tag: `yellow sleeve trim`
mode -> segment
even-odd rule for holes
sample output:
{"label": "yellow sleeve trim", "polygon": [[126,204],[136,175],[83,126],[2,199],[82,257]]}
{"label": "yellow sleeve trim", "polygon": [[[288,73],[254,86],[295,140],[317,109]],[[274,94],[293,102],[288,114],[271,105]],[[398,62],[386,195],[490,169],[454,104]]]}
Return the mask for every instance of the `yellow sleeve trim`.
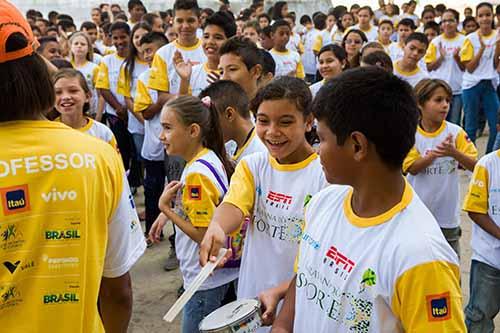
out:
{"label": "yellow sleeve trim", "polygon": [[155,90],[166,92],[168,92],[170,88],[169,86],[168,71],[167,65],[165,60],[161,56],[158,52],[155,55],[152,63],[150,75],[148,83],[148,87]]}
{"label": "yellow sleeve trim", "polygon": [[435,62],[437,59],[437,49],[434,43],[431,43],[429,46],[428,50],[424,58],[425,63],[427,64]]}
{"label": "yellow sleeve trim", "polygon": [[193,226],[198,227],[208,227],[214,213],[215,209],[219,203],[221,195],[214,183],[205,175],[198,173],[191,173],[186,176],[186,178],[183,189],[182,200],[184,212]]}
{"label": "yellow sleeve trim", "polygon": [[466,332],[465,327],[462,306],[462,299],[459,281],[459,266],[443,261],[433,261],[418,265],[406,271],[397,279],[392,298],[392,311],[400,320],[405,331],[422,333],[433,332]]}
{"label": "yellow sleeve trim", "polygon": [[130,76],[126,74],[125,66],[121,66],[119,74],[117,89],[117,93],[125,97],[131,98],[131,87]]}
{"label": "yellow sleeve trim", "polygon": [[457,135],[456,140],[456,146],[459,151],[463,153],[472,158],[477,159],[478,157],[478,152],[474,144],[468,137],[465,131],[461,130]]}
{"label": "yellow sleeve trim", "polygon": [[474,169],[474,171],[470,182],[468,191],[465,197],[463,206],[463,210],[470,212],[478,213],[483,214],[487,214],[489,206],[488,207],[489,192],[488,190],[489,186],[488,182],[489,178],[488,170],[484,166],[477,164]]}
{"label": "yellow sleeve trim", "polygon": [[145,110],[151,105],[153,104],[153,101],[145,84],[140,80],[138,80],[137,85],[136,93],[134,97],[134,112],[141,112]]}
{"label": "yellow sleeve trim", "polygon": [[[305,71],[301,60],[299,60],[299,61],[297,65],[296,73],[296,77],[300,79],[304,79],[305,77]],[[300,57],[298,58],[300,59]]]}
{"label": "yellow sleeve trim", "polygon": [[110,89],[109,76],[109,71],[107,66],[104,61],[101,61],[101,62],[99,66],[99,73],[97,78],[96,87],[98,89],[105,89],[109,90]]}
{"label": "yellow sleeve trim", "polygon": [[255,191],[256,193],[254,178],[245,160],[243,160],[237,165],[234,173],[231,178],[229,189],[224,199],[224,203],[229,203],[240,209],[244,216],[252,216],[255,199]]}
{"label": "yellow sleeve trim", "polygon": [[323,45],[323,42],[321,34],[318,34],[315,39],[313,46],[313,48],[312,48],[314,52],[319,52],[321,49]]}
{"label": "yellow sleeve trim", "polygon": [[466,39],[460,51],[460,58],[462,62],[469,61],[474,57],[474,49],[472,44],[469,39]]}
{"label": "yellow sleeve trim", "polygon": [[408,172],[408,169],[412,166],[414,162],[421,158],[420,154],[417,150],[415,146],[410,150],[410,151],[407,156],[403,162],[403,172],[406,173]]}

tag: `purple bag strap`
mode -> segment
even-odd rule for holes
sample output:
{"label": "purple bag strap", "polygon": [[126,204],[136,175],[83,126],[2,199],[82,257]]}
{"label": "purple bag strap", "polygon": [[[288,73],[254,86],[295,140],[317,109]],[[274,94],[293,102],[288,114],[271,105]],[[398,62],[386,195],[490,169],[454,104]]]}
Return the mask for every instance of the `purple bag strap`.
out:
{"label": "purple bag strap", "polygon": [[224,183],[220,177],[218,173],[212,165],[207,161],[203,159],[199,159],[195,161],[198,162],[199,162],[206,166],[213,174],[221,187],[225,195],[227,192],[227,188]]}

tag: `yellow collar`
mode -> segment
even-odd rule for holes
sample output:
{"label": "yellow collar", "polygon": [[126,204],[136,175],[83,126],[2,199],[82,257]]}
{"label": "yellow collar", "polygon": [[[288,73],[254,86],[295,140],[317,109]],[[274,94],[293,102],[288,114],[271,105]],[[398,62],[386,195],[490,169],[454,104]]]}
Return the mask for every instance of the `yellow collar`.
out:
{"label": "yellow collar", "polygon": [[318,156],[316,153],[312,153],[311,155],[304,160],[300,162],[292,164],[281,164],[274,158],[270,155],[269,154],[269,159],[272,167],[276,170],[281,171],[295,171],[303,169],[308,166],[311,162],[315,160]]}

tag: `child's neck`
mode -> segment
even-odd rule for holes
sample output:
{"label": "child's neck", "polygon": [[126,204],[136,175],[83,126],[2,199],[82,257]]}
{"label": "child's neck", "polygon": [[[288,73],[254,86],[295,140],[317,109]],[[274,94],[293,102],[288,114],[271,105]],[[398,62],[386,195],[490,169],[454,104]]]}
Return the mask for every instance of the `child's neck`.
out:
{"label": "child's neck", "polygon": [[417,69],[417,64],[412,61],[406,60],[408,59],[403,58],[398,64],[400,68],[401,69],[405,72],[411,72]]}
{"label": "child's neck", "polygon": [[451,31],[445,32],[444,34],[446,38],[451,39],[455,38],[457,35],[458,34],[457,31],[453,30]]}
{"label": "child's neck", "polygon": [[144,55],[144,53],[142,52],[138,52],[137,57],[140,61],[145,62]]}
{"label": "child's neck", "polygon": [[178,44],[183,47],[189,48],[194,46],[198,43],[198,39],[195,34],[195,36],[191,38],[187,38],[183,39],[179,38],[177,40]]}
{"label": "child's neck", "polygon": [[216,71],[218,70],[219,63],[220,57],[218,56],[214,57],[207,57],[207,67],[209,70]]}
{"label": "child's neck", "polygon": [[490,27],[481,27],[480,30],[479,30],[482,36],[489,36],[491,34],[492,30],[492,28]]}
{"label": "child's neck", "polygon": [[76,67],[78,68],[84,66],[86,64],[87,60],[85,57],[77,56],[75,56],[73,61],[75,66]]}
{"label": "child's neck", "polygon": [[433,133],[437,131],[442,125],[443,122],[441,121],[439,122],[433,121],[429,119],[422,118],[420,122],[420,126],[425,132],[429,133]]}
{"label": "child's neck", "polygon": [[273,48],[277,51],[280,52],[286,52],[287,50],[286,45],[282,46],[279,46],[275,44]]}
{"label": "child's neck", "polygon": [[191,146],[188,146],[186,150],[182,155],[181,157],[187,162],[189,162],[193,160],[204,148],[200,141],[199,143],[195,143]]}
{"label": "child's neck", "polygon": [[61,114],[61,121],[68,126],[74,129],[79,129],[87,125],[88,121],[88,119],[82,114]]}
{"label": "child's neck", "polygon": [[365,31],[370,30],[371,26],[369,22],[365,24],[359,24],[359,26],[360,30]]}
{"label": "child's neck", "polygon": [[289,155],[282,159],[277,160],[279,164],[294,164],[299,163],[307,159],[310,155],[314,153],[314,151],[312,147],[305,140],[303,144],[301,147],[300,147],[295,151]]}
{"label": "child's neck", "polygon": [[391,42],[390,38],[389,38],[381,37],[383,38],[379,38],[379,41],[383,46],[391,44]]}
{"label": "child's neck", "polygon": [[236,133],[232,139],[236,142],[238,149],[241,149],[249,139],[251,131],[254,129],[254,126],[250,119],[246,120],[242,119],[235,124],[235,133]]}
{"label": "child's neck", "polygon": [[381,166],[379,161],[376,166],[364,168],[358,176],[355,182],[352,186],[354,190],[350,204],[354,213],[358,216],[363,218],[376,217],[388,211],[401,201],[405,187],[405,181],[400,169],[395,169],[391,170]]}

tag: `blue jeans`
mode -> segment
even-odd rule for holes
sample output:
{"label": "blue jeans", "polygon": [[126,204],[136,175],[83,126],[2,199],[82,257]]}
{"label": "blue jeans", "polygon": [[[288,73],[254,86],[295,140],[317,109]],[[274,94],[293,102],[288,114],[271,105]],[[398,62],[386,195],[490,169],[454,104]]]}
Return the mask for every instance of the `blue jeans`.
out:
{"label": "blue jeans", "polygon": [[160,213],[158,205],[159,200],[164,188],[165,182],[165,170],[163,161],[156,161],[144,160],[145,171],[144,186],[145,212],[145,216],[146,234],[148,234],[152,225]]}
{"label": "blue jeans", "polygon": [[494,88],[490,80],[482,80],[475,86],[469,89],[464,89],[462,95],[465,118],[465,130],[471,141],[475,142],[476,138],[476,134],[478,127],[478,117],[480,106],[482,105],[487,119],[490,132],[486,152],[487,153],[491,152],[496,138],[497,131],[496,126],[498,118],[497,113],[500,105],[498,97]]}
{"label": "blue jeans", "polygon": [[470,279],[470,297],[469,302],[465,309],[466,323],[468,333],[493,333],[495,328],[493,318],[499,313],[500,307],[500,270],[479,261],[472,260],[471,264]]}
{"label": "blue jeans", "polygon": [[500,132],[497,132],[497,135],[493,150],[497,150],[500,149]]}
{"label": "blue jeans", "polygon": [[229,289],[231,282],[212,289],[199,291],[195,293],[185,306],[183,311],[182,326],[182,333],[199,333],[199,324],[205,317],[223,305],[223,301]]}
{"label": "blue jeans", "polygon": [[449,112],[446,120],[453,123],[458,125],[461,126],[461,122],[462,106],[463,105],[462,100],[462,96],[463,95],[459,94],[457,95],[453,95],[451,103]]}

